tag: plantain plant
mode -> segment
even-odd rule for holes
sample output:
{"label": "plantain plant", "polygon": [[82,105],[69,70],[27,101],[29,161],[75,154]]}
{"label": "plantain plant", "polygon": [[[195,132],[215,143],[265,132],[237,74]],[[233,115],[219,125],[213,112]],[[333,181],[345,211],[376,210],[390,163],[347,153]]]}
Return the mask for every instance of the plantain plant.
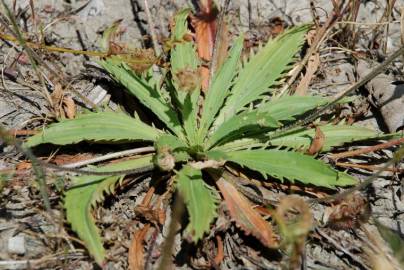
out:
{"label": "plantain plant", "polygon": [[[271,236],[256,231],[247,224],[249,216],[237,218],[232,210],[236,193],[233,173],[238,170],[260,172],[262,181],[298,181],[302,184],[330,188],[353,185],[357,182],[355,178],[306,153],[314,139],[317,130],[312,126],[302,126],[292,132],[282,132],[282,127],[295,123],[311,111],[330,102],[328,98],[317,96],[289,96],[275,97],[274,92],[283,76],[291,67],[303,43],[309,26],[305,25],[289,29],[241,61],[243,45],[243,36],[238,37],[228,52],[228,56],[214,75],[207,91],[202,93],[198,69],[203,63],[197,56],[194,42],[184,37],[189,36],[188,23],[189,10],[184,10],[176,14],[171,40],[172,47],[169,53],[170,65],[163,70],[164,77],[150,70],[142,74],[134,71],[121,56],[112,56],[99,60],[102,67],[130,94],[140,101],[156,117],[154,125],[146,123],[136,114],[132,116],[122,112],[101,111],[84,113],[71,120],[64,120],[50,125],[40,133],[29,138],[25,145],[31,147],[46,143],[65,145],[86,141],[93,143],[118,143],[149,144],[154,146],[154,153],[96,168],[95,171],[108,172],[141,169],[147,167],[172,176],[175,190],[183,197],[189,218],[184,234],[197,243],[211,227],[218,214],[218,203],[224,200],[233,217],[242,229],[258,238],[264,244],[271,247]],[[74,187],[65,192],[64,203],[67,219],[97,263],[102,264],[105,259],[105,251],[91,210],[110,193],[125,174],[117,175],[87,175],[71,178]],[[379,136],[376,132],[365,127],[341,124],[324,124],[319,127],[325,138],[318,155],[344,143]],[[254,218],[260,219],[264,227],[270,224],[255,211]]]}

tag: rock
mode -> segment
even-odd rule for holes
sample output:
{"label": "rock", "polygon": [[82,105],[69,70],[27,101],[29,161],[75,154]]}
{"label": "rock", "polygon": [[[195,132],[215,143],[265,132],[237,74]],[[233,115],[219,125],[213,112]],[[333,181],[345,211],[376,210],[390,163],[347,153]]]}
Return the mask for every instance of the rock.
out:
{"label": "rock", "polygon": [[[367,83],[366,87],[372,96],[374,105],[379,109],[384,121],[390,132],[396,132],[404,127],[404,116],[403,112],[404,102],[404,84],[393,82],[396,80],[392,75],[380,74]],[[357,71],[360,77],[363,77],[371,71],[371,65],[364,61],[364,60],[359,61]]]}
{"label": "rock", "polygon": [[14,254],[22,255],[25,254],[26,250],[25,243],[25,237],[20,235],[19,236],[15,236],[8,239],[8,252]]}
{"label": "rock", "polygon": [[95,104],[97,105],[101,104],[104,100],[109,99],[110,95],[107,95],[107,91],[99,85],[98,85],[94,88],[93,88],[87,97],[87,98]]}

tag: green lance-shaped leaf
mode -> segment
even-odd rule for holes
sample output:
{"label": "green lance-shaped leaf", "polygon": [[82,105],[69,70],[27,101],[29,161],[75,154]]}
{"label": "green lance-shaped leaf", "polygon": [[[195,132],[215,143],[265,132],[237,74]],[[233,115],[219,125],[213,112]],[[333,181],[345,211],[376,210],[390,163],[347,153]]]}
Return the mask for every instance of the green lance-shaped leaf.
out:
{"label": "green lance-shaped leaf", "polygon": [[170,55],[171,71],[173,79],[173,84],[176,90],[174,94],[174,99],[181,111],[184,129],[187,135],[187,138],[190,144],[194,143],[196,138],[197,124],[198,102],[200,91],[200,81],[198,69],[199,63],[199,59],[197,55],[195,47],[192,41],[187,41],[184,37],[190,33],[188,29],[187,18],[190,13],[190,9],[184,9],[175,15],[175,26],[172,38],[173,47]]}
{"label": "green lance-shaped leaf", "polygon": [[212,82],[211,86],[206,95],[203,107],[203,112],[201,116],[200,128],[199,133],[199,140],[202,141],[205,137],[216,116],[220,109],[223,105],[225,98],[229,95],[233,80],[237,73],[241,52],[242,52],[244,36],[242,34],[235,42],[229,53],[228,57],[219,70],[216,74]]}
{"label": "green lance-shaped leaf", "polygon": [[[324,144],[321,150],[322,152],[329,151],[332,147],[339,146],[343,145],[345,143],[349,143],[353,141],[363,140],[372,138],[376,138],[379,136],[383,137],[387,135],[381,135],[377,132],[375,130],[360,126],[356,125],[355,126],[343,125],[327,125],[319,127],[324,135]],[[282,135],[281,137],[275,138],[270,141],[271,145],[284,146],[303,150],[307,150],[310,146],[315,136],[315,128],[309,129]]]}
{"label": "green lance-shaped leaf", "polygon": [[[114,188],[116,184],[123,176],[83,176],[73,178],[72,181],[73,187],[65,193],[64,205],[66,212],[67,221],[71,224],[72,228],[78,235],[85,245],[91,255],[100,266],[103,263],[105,254],[98,228],[96,227],[94,218],[91,212],[92,208],[98,203],[104,200],[104,194],[109,194],[114,192]],[[141,158],[108,165],[94,170],[96,171],[109,171],[134,169],[152,165],[152,155]]]}
{"label": "green lance-shaped leaf", "polygon": [[127,141],[153,141],[163,132],[123,113],[109,112],[98,112],[96,113],[87,113],[79,115],[76,119],[71,119],[52,124],[40,133],[28,138],[25,146],[31,147],[39,144],[48,143],[63,145],[77,143],[81,141],[106,142]]}
{"label": "green lance-shaped leaf", "polygon": [[150,86],[145,80],[134,73],[122,60],[115,58],[110,58],[99,62],[103,67],[114,79],[125,87],[127,91],[137,98],[142,103],[154,113],[167,127],[169,129],[182,139],[184,138],[183,131],[180,122],[176,113],[169,103],[165,101],[158,90]]}
{"label": "green lance-shaped leaf", "polygon": [[354,185],[357,181],[352,177],[345,173],[337,171],[321,161],[317,160],[312,157],[297,152],[277,150],[243,150],[224,153],[219,151],[213,151],[208,156],[217,160],[225,160],[234,162],[259,172],[265,177],[268,175],[283,180],[283,178],[289,179],[291,181],[297,180],[305,184],[310,184],[323,187],[334,188],[337,186],[341,186]]}
{"label": "green lance-shaped leaf", "polygon": [[270,89],[289,67],[294,58],[304,41],[304,36],[309,28],[308,24],[303,26],[295,27],[286,31],[273,40],[269,41],[265,46],[249,59],[240,72],[234,83],[231,93],[219,115],[215,123],[218,125],[230,118],[239,111],[246,105],[260,98],[263,94],[272,91]]}
{"label": "green lance-shaped leaf", "polygon": [[[268,135],[258,135],[253,137],[237,140],[215,147],[216,150],[220,150],[226,152],[240,150],[255,147],[263,147],[268,145],[281,146],[302,150],[306,150],[310,147],[315,135],[315,128],[303,129],[284,134],[279,137],[277,137],[270,139]],[[332,149],[332,147],[340,146],[346,143],[369,139],[382,139],[395,138],[397,134],[389,134],[385,135],[377,133],[375,130],[360,126],[350,126],[341,124],[339,125],[329,125],[321,126],[320,128],[325,137],[323,146],[320,152],[326,152]]]}
{"label": "green lance-shaped leaf", "polygon": [[201,171],[193,168],[187,165],[182,170],[178,172],[176,187],[183,198],[189,215],[189,223],[185,231],[191,236],[193,241],[196,242],[201,239],[204,233],[210,231],[210,225],[217,215],[217,207],[219,199],[219,196],[216,190],[208,186],[203,180]]}
{"label": "green lance-shaped leaf", "polygon": [[272,100],[258,106],[258,109],[263,112],[267,112],[273,118],[279,121],[286,121],[295,120],[297,116],[301,115],[318,107],[327,104],[329,101],[329,99],[319,96],[284,96],[280,98]]}
{"label": "green lance-shaped leaf", "polygon": [[211,148],[213,146],[217,144],[222,144],[234,140],[239,139],[252,134],[262,134],[266,132],[271,129],[281,126],[281,124],[273,118],[269,114],[265,112],[261,112],[257,110],[254,110],[249,112],[246,111],[234,116],[219,126],[212,134],[209,138],[207,144],[207,148]]}

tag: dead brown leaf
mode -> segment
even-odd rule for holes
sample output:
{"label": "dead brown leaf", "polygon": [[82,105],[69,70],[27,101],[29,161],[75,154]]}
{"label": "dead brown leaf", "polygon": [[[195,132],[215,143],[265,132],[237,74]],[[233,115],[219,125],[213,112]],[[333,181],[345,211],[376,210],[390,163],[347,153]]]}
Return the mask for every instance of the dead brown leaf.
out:
{"label": "dead brown leaf", "polygon": [[223,196],[231,216],[239,227],[244,230],[247,234],[251,234],[261,241],[265,246],[272,248],[278,247],[278,239],[273,231],[272,227],[269,222],[265,221],[253,208],[247,199],[229,182],[222,177],[220,177],[216,182]]}
{"label": "dead brown leaf", "polygon": [[278,17],[275,17],[271,19],[269,23],[270,23],[270,32],[272,37],[276,37],[277,36],[283,32],[284,32],[285,26],[285,22],[282,18]]}
{"label": "dead brown leaf", "polygon": [[153,223],[163,225],[165,221],[166,215],[165,216],[165,211],[161,209],[153,209],[153,208],[149,206],[140,205],[135,208],[135,213],[139,215],[141,215],[147,220]]}
{"label": "dead brown leaf", "polygon": [[64,96],[63,99],[63,105],[62,105],[64,113],[66,118],[70,119],[74,119],[76,114],[76,106],[74,101],[72,97],[70,96]]}
{"label": "dead brown leaf", "polygon": [[150,224],[146,224],[143,228],[139,230],[134,233],[128,253],[128,257],[129,269],[132,270],[143,270],[144,268],[145,263],[144,258],[144,243],[146,235],[150,227]]}
{"label": "dead brown leaf", "polygon": [[151,186],[147,192],[145,196],[142,201],[141,205],[145,206],[149,206],[152,198],[154,194],[155,191],[155,187],[153,186]]}
{"label": "dead brown leaf", "polygon": [[61,107],[63,96],[63,89],[61,84],[59,83],[55,83],[54,85],[54,89],[51,95],[52,102],[53,108],[57,118],[61,117],[64,113],[62,108]]}
{"label": "dead brown leaf", "polygon": [[67,154],[63,154],[57,155],[53,158],[52,162],[56,164],[57,165],[63,165],[71,163],[73,163],[89,159],[93,157],[93,155],[88,153],[84,153],[80,154],[73,155]]}
{"label": "dead brown leaf", "polygon": [[[190,19],[195,30],[195,38],[198,55],[204,62],[211,62],[215,43],[216,33],[218,25],[217,24],[217,20],[219,12],[212,0],[204,0],[199,2],[200,9],[200,13]],[[223,26],[220,30],[218,43],[219,47],[217,48],[218,52],[217,57],[217,69],[221,66],[227,54],[228,40],[227,27],[223,22]],[[206,91],[209,84],[209,69],[206,65],[200,67],[201,82],[202,90]]]}
{"label": "dead brown leaf", "polygon": [[216,235],[217,245],[217,253],[214,259],[214,262],[218,267],[223,260],[224,258],[224,251],[223,242],[222,238],[218,235]]}
{"label": "dead brown leaf", "polygon": [[315,129],[315,135],[308,150],[307,149],[307,154],[312,155],[314,155],[320,151],[324,145],[325,141],[325,136],[324,134],[318,126],[316,126]]}
{"label": "dead brown leaf", "polygon": [[31,169],[32,167],[32,163],[29,161],[23,161],[19,162],[16,166],[16,171],[27,170]]}

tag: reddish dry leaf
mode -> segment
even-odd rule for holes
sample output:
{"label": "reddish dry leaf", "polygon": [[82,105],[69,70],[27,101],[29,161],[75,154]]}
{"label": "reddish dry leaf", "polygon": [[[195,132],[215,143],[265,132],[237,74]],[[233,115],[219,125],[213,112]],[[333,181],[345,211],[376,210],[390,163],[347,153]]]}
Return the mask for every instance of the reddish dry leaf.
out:
{"label": "reddish dry leaf", "polygon": [[152,186],[148,191],[143,199],[141,204],[135,208],[135,210],[136,214],[141,215],[147,220],[155,224],[160,224],[160,225],[164,224],[166,216],[165,217],[165,212],[161,209],[159,207],[160,203],[158,203],[157,209],[153,209],[153,207],[149,205],[153,197],[155,191],[155,187]]}
{"label": "reddish dry leaf", "polygon": [[57,155],[53,158],[52,162],[56,164],[57,165],[64,165],[66,164],[78,162],[92,158],[93,156],[92,154],[84,153],[80,154],[72,155],[67,154],[63,154]]}
{"label": "reddish dry leaf", "polygon": [[265,246],[272,248],[278,247],[278,240],[272,229],[272,226],[259,215],[252,207],[252,206],[243,195],[239,193],[237,189],[229,182],[222,177],[220,177],[216,182],[223,196],[231,216],[239,227],[244,230],[247,234],[251,234],[261,241]]}
{"label": "reddish dry leaf", "polygon": [[275,37],[284,32],[285,26],[285,22],[282,18],[278,17],[277,17],[270,19],[271,29],[270,27],[271,36],[274,37]]}
{"label": "reddish dry leaf", "polygon": [[166,218],[164,210],[160,209],[153,209],[153,208],[149,206],[140,205],[135,208],[135,213],[139,215],[141,215],[147,220],[153,223],[163,225],[165,221],[165,217]]}
{"label": "reddish dry leaf", "polygon": [[[195,37],[198,55],[202,60],[209,63],[212,59],[213,50],[215,45],[215,40],[217,28],[217,24],[218,10],[214,5],[212,0],[203,0],[199,3],[201,12],[192,18],[192,24],[195,30]],[[219,42],[218,54],[217,69],[222,64],[226,56],[228,43],[227,28],[223,22],[223,27],[220,31]],[[206,66],[202,66],[200,70],[202,90],[206,91],[209,83],[209,68]]]}
{"label": "reddish dry leaf", "polygon": [[307,149],[307,154],[312,155],[316,154],[317,153],[321,150],[324,145],[325,141],[325,136],[324,134],[318,126],[316,126],[315,129],[315,137],[314,137],[308,150]]}
{"label": "reddish dry leaf", "polygon": [[222,261],[223,261],[224,257],[224,252],[223,241],[219,235],[216,235],[217,245],[217,253],[214,259],[214,262],[216,266],[219,266]]}
{"label": "reddish dry leaf", "polygon": [[23,161],[19,162],[16,166],[16,171],[24,170],[28,170],[32,168],[32,165],[30,161]]}
{"label": "reddish dry leaf", "polygon": [[144,261],[144,246],[143,244],[147,233],[150,227],[150,224],[146,224],[143,228],[139,230],[134,233],[130,247],[129,246],[128,257],[129,269],[132,270],[143,270],[145,262]]}
{"label": "reddish dry leaf", "polygon": [[141,205],[145,206],[149,206],[150,203],[155,191],[155,189],[152,185],[152,187],[150,187],[142,201]]}
{"label": "reddish dry leaf", "polygon": [[12,134],[10,135],[14,137],[17,136],[21,136],[34,135],[40,132],[36,131],[37,130],[21,130],[11,129],[7,131],[10,133],[8,134]]}

